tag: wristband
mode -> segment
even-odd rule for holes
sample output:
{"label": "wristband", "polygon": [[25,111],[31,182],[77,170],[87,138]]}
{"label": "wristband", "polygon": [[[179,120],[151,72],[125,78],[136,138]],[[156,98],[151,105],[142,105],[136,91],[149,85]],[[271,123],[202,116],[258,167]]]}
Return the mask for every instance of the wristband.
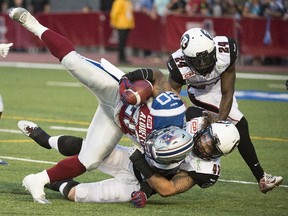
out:
{"label": "wristband", "polygon": [[134,71],[128,73],[123,76],[127,77],[131,82],[138,80],[143,80],[143,79],[147,80],[151,82],[153,81],[153,70],[149,68],[145,68],[143,69],[138,69]]}

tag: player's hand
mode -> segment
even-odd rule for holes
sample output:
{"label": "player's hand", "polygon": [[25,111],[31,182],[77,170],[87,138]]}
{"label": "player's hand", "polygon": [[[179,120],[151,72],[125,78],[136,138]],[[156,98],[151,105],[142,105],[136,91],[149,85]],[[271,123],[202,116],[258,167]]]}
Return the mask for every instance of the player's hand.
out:
{"label": "player's hand", "polygon": [[123,76],[119,82],[119,92],[121,96],[122,98],[122,96],[125,91],[126,90],[132,87],[132,83],[130,81],[127,77]]}
{"label": "player's hand", "polygon": [[0,55],[5,58],[8,54],[11,46],[14,44],[12,43],[7,44],[3,43],[4,44],[0,44]]}
{"label": "player's hand", "polygon": [[145,193],[141,191],[134,191],[133,193],[132,191],[131,197],[132,199],[131,200],[134,207],[139,208],[143,208],[147,203],[147,197]]}
{"label": "player's hand", "polygon": [[128,151],[129,155],[129,156],[133,155],[135,151],[138,151],[142,154],[144,154],[144,150],[143,147],[140,146],[133,143],[131,147],[129,149],[129,153]]}

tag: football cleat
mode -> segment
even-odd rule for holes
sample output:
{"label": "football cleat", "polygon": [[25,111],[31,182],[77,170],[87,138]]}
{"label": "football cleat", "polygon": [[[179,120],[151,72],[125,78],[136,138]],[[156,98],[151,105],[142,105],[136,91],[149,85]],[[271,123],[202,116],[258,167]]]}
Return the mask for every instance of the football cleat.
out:
{"label": "football cleat", "polygon": [[14,8],[10,11],[9,16],[12,19],[19,23],[27,29],[32,32],[35,33],[35,29],[38,25],[39,27],[39,23],[25,8],[17,7],[19,8]]}
{"label": "football cleat", "polygon": [[34,122],[23,120],[22,120],[18,122],[18,127],[23,134],[31,138],[42,147],[47,149],[51,149],[51,145],[50,147],[49,142],[50,135],[49,135],[42,129],[36,124]]}
{"label": "football cleat", "polygon": [[1,159],[0,160],[0,165],[7,165],[9,164],[5,161]]}
{"label": "football cleat", "polygon": [[42,204],[50,204],[50,202],[46,199],[45,195],[44,188],[45,183],[42,183],[41,179],[36,175],[38,174],[30,174],[23,179],[23,186],[29,191],[33,198],[34,202]]}
{"label": "football cleat", "polygon": [[23,25],[28,21],[29,23],[30,19],[35,20],[35,18],[24,8],[17,7],[19,8],[14,8],[10,11],[9,16],[12,19],[18,22]]}
{"label": "football cleat", "polygon": [[267,192],[272,190],[277,186],[278,186],[282,183],[283,179],[283,177],[279,176],[273,176],[270,174],[268,174],[264,173],[264,175],[262,179],[261,178],[258,184],[261,192],[263,193],[267,193]]}
{"label": "football cleat", "polygon": [[37,128],[39,128],[38,125],[30,121],[22,120],[18,122],[18,127],[21,132],[28,137],[30,137]]}

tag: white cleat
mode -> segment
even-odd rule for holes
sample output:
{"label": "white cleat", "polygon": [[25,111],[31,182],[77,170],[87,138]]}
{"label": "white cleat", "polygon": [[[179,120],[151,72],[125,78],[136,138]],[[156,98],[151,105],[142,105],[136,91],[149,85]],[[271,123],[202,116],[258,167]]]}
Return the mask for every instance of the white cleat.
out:
{"label": "white cleat", "polygon": [[14,8],[10,11],[9,16],[12,20],[14,20],[19,23],[23,26],[28,30],[34,33],[35,34],[37,33],[37,29],[41,26],[37,20],[36,20],[34,16],[32,16],[25,8],[17,7],[19,8]]}
{"label": "white cleat", "polygon": [[28,137],[32,134],[30,133],[34,133],[32,132],[35,131],[38,127],[38,125],[30,121],[22,120],[18,122],[18,127],[21,132]]}
{"label": "white cleat", "polygon": [[29,191],[33,198],[34,202],[42,204],[50,204],[50,202],[46,199],[44,189],[45,183],[43,184],[41,180],[37,175],[38,174],[30,174],[23,179],[23,186]]}
{"label": "white cleat", "polygon": [[33,16],[24,8],[17,7],[19,8],[14,8],[10,11],[9,16],[12,19],[20,23],[21,24],[25,24],[27,20],[28,19]]}
{"label": "white cleat", "polygon": [[281,176],[273,176],[270,174],[268,174],[264,173],[264,175],[262,179],[260,180],[259,185],[258,183],[261,192],[263,193],[267,193],[267,192],[272,190],[277,186],[278,186],[282,183],[283,179],[283,177]]}

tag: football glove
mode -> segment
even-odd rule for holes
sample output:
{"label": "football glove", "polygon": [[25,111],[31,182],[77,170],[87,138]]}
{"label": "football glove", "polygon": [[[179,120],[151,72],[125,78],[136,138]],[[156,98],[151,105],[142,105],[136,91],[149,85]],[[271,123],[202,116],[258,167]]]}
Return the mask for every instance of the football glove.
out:
{"label": "football glove", "polygon": [[122,96],[125,91],[125,90],[129,89],[133,86],[129,79],[125,76],[122,76],[122,77],[119,82],[119,92],[121,96],[122,98]]}
{"label": "football glove", "polygon": [[147,203],[147,197],[145,193],[141,191],[134,191],[133,193],[132,191],[131,197],[132,199],[131,200],[134,207],[139,208],[143,208]]}
{"label": "football glove", "polygon": [[139,150],[141,154],[144,154],[144,150],[143,147],[133,143],[129,149],[128,153],[130,158],[131,154],[132,156],[134,152],[138,150],[138,152]]}
{"label": "football glove", "polygon": [[10,43],[8,44],[3,43],[1,44],[0,45],[0,55],[4,58],[8,55],[10,48],[13,44],[14,43]]}

